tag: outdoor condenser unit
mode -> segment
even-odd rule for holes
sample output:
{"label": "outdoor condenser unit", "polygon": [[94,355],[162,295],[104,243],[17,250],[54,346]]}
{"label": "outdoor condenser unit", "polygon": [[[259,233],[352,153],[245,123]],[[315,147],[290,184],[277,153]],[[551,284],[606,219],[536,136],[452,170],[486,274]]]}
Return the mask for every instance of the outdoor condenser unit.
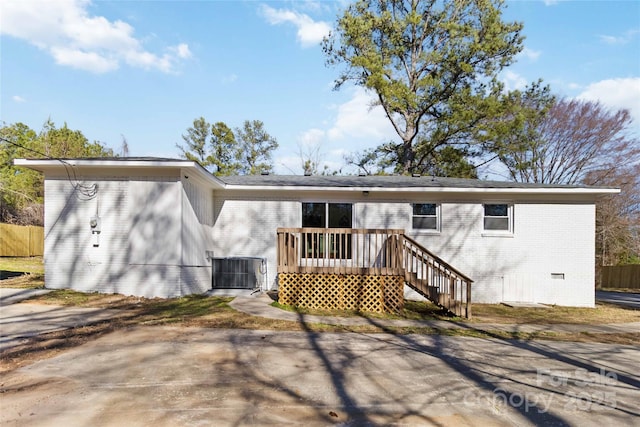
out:
{"label": "outdoor condenser unit", "polygon": [[266,259],[257,257],[229,257],[227,258],[212,258],[212,288],[217,289],[252,289],[261,288],[266,280]]}

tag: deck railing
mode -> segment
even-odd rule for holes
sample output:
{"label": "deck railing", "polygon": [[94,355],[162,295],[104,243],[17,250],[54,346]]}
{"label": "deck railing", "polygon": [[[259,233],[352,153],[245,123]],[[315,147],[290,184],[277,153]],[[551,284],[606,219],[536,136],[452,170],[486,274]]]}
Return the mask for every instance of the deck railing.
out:
{"label": "deck railing", "polygon": [[471,279],[406,235],[402,229],[361,229],[339,228],[278,228],[277,233],[278,273],[359,274],[385,276],[404,276],[406,283],[419,293],[453,313],[460,316],[471,317]]}
{"label": "deck railing", "polygon": [[303,228],[279,228],[277,232],[278,244],[278,273],[327,273],[350,274],[391,275],[403,275],[402,252],[402,245],[401,241],[403,230],[397,229],[304,228]]}

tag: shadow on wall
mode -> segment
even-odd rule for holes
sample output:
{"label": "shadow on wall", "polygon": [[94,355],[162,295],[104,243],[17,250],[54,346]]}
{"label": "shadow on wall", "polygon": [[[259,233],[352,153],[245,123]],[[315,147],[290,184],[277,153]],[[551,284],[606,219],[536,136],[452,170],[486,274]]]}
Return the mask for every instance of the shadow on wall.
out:
{"label": "shadow on wall", "polygon": [[252,257],[267,258],[267,269],[268,281],[272,289],[276,284],[277,266],[276,261],[277,255],[277,227],[290,226],[294,221],[291,210],[288,206],[291,202],[244,200],[237,200],[233,199],[222,202],[214,229],[215,257]]}
{"label": "shadow on wall", "polygon": [[466,204],[450,204],[444,209],[440,233],[435,235],[424,235],[415,237],[419,242],[423,242],[425,247],[439,256],[473,280],[472,289],[472,302],[494,302],[503,300],[503,278],[512,272],[517,271],[525,260],[525,254],[515,246],[516,239],[511,238],[482,236],[483,213],[481,207],[477,202]]}
{"label": "shadow on wall", "polygon": [[213,237],[213,229],[211,225],[213,220],[213,202],[204,200],[209,193],[188,180],[182,180],[183,185],[182,196],[182,213],[181,230],[182,247],[180,280],[181,294],[204,293],[212,287],[212,264],[208,255],[214,250]]}
{"label": "shadow on wall", "polygon": [[475,281],[472,286],[472,301],[478,301],[473,295],[480,296],[487,301],[502,301],[503,291],[503,277],[518,269],[525,259],[524,254],[513,249],[514,239],[509,239],[495,238],[481,236],[482,232],[482,211],[478,203],[459,204],[449,203],[442,207],[441,230],[437,233],[425,233],[411,229],[411,204],[407,202],[382,203],[383,210],[365,208],[360,211],[360,223],[365,228],[404,228],[406,234],[423,245],[427,249]]}
{"label": "shadow on wall", "polygon": [[[64,180],[53,182],[49,191],[67,194],[64,204],[56,213],[54,203],[48,204],[45,264],[48,272],[46,286],[52,288],[69,288],[82,291],[92,291],[151,297],[159,296],[166,297],[180,296],[180,210],[175,208],[179,197],[179,185],[175,182],[139,181],[87,179],[89,183],[98,183],[98,192],[94,197],[86,198]],[[99,245],[94,247],[89,220],[97,214],[101,220]]]}

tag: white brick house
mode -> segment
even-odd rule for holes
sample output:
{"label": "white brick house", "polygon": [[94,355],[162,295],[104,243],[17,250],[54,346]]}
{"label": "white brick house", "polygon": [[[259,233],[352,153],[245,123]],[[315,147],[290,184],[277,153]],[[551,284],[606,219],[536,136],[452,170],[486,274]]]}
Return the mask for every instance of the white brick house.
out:
{"label": "white brick house", "polygon": [[474,280],[472,302],[516,301],[590,307],[594,305],[594,256],[595,200],[601,195],[615,193],[617,189],[575,186],[537,185],[430,177],[368,176],[250,176],[214,177],[193,161],[147,158],[113,159],[37,160],[18,159],[15,164],[45,173],[45,271],[47,287],[147,296],[172,297],[208,291],[212,286],[211,257],[256,257],[266,259],[265,289],[276,286],[276,230],[280,227],[336,226],[363,229],[404,229],[406,234]]}

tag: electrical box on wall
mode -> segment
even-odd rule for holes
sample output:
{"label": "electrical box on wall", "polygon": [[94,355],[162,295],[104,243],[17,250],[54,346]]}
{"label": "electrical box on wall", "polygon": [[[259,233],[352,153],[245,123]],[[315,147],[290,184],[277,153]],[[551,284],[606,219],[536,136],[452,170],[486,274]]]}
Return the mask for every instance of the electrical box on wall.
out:
{"label": "electrical box on wall", "polygon": [[90,226],[92,237],[92,244],[95,248],[99,246],[99,236],[101,232],[101,221],[99,217],[95,216],[90,219]]}
{"label": "electrical box on wall", "polygon": [[100,233],[101,229],[100,228],[100,218],[96,216],[95,216],[90,219],[90,225],[92,233]]}

